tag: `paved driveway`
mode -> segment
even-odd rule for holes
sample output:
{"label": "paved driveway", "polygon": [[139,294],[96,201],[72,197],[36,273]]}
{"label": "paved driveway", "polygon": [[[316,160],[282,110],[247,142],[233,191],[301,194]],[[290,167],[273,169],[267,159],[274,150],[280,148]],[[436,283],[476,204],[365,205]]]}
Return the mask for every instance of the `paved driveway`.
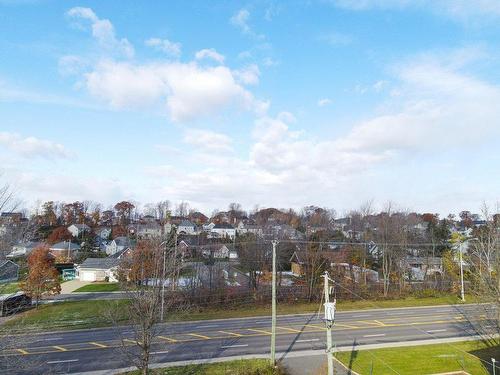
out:
{"label": "paved driveway", "polygon": [[86,285],[91,284],[91,282],[87,282],[78,280],[71,280],[65,282],[61,284],[61,294],[69,294],[73,292],[75,290]]}

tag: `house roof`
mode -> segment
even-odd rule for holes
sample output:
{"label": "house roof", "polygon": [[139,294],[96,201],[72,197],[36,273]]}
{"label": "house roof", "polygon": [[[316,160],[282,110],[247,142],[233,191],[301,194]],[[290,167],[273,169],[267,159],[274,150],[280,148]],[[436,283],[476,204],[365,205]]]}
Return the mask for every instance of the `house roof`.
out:
{"label": "house roof", "polygon": [[115,242],[117,246],[128,246],[131,244],[131,240],[128,237],[122,236],[118,237],[116,237],[113,241]]}
{"label": "house roof", "polygon": [[106,270],[111,268],[116,267],[120,264],[120,260],[116,258],[87,258],[80,266],[80,268],[102,269]]}
{"label": "house roof", "polygon": [[70,225],[70,227],[73,226],[77,228],[79,230],[88,230],[91,228],[88,225],[84,224],[74,224]]}
{"label": "house roof", "polygon": [[214,224],[216,225],[212,228],[215,229],[234,229],[234,228],[231,224],[225,223],[221,223],[219,224]]}
{"label": "house roof", "polygon": [[191,221],[187,220],[182,220],[179,225],[180,228],[180,226],[191,227],[195,227],[195,223],[194,225]]}
{"label": "house roof", "polygon": [[2,268],[6,266],[6,265],[10,263],[16,267],[19,268],[19,265],[9,260],[3,260],[5,261],[0,261],[0,268]]}
{"label": "house roof", "polygon": [[71,251],[79,250],[80,248],[81,247],[77,244],[71,242],[63,241],[61,242],[60,242],[50,246],[50,250],[67,250],[69,249]]}
{"label": "house roof", "polygon": [[[291,262],[295,262],[301,264],[302,264],[306,263],[308,256],[308,252],[302,250],[300,251],[294,251],[291,258],[290,259]],[[326,259],[332,262],[336,262],[337,261],[339,256],[337,252],[322,251],[318,252],[317,251],[318,256],[322,257],[320,258]],[[312,254],[317,254],[311,251],[310,254],[312,257]]]}

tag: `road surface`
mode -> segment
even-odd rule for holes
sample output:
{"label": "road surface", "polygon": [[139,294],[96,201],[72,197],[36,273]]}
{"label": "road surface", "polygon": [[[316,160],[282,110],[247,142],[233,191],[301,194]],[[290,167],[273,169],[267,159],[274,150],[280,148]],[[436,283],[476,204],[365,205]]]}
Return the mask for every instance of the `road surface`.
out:
{"label": "road surface", "polygon": [[[13,338],[17,344],[2,352],[0,359],[0,373],[17,374],[65,373],[86,372],[127,367],[131,365],[124,355],[123,342],[129,350],[135,350],[135,341],[133,333],[129,327],[115,327],[72,331],[36,334]],[[487,329],[495,329],[487,317],[487,306],[463,305],[397,309],[385,309],[364,311],[338,312],[333,332],[333,341],[337,347],[356,346],[381,343],[399,343],[417,340],[476,336],[478,323]],[[157,363],[214,358],[254,354],[264,354],[269,352],[271,321],[269,317],[246,318],[172,323],[162,327],[162,332],[155,340],[152,350],[152,362]],[[320,316],[313,314],[279,316],[277,322],[276,352],[293,352],[311,350],[325,351],[325,328]]]}

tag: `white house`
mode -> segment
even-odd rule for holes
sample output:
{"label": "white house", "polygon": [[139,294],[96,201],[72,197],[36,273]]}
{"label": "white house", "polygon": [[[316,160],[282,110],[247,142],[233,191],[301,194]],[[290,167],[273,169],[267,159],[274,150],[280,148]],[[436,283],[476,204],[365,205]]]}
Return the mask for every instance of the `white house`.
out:
{"label": "white house", "polygon": [[42,244],[39,242],[19,242],[13,246],[11,252],[5,257],[10,258],[25,257],[29,255],[34,248],[35,248]]}
{"label": "white house", "polygon": [[74,237],[78,237],[82,235],[83,233],[90,232],[91,229],[88,225],[84,224],[71,224],[67,229],[72,235]]}
{"label": "white house", "polygon": [[118,278],[117,274],[119,263],[120,265],[120,259],[112,258],[87,258],[77,269],[79,279],[82,281],[87,281],[91,282],[100,281],[104,281],[117,282]]}
{"label": "white house", "polygon": [[232,239],[236,236],[236,230],[232,225],[225,223],[220,223],[222,224],[217,224],[212,228],[210,233],[210,237],[215,238],[223,238],[228,237]]}
{"label": "white house", "polygon": [[112,255],[126,248],[131,246],[131,242],[129,238],[125,237],[121,236],[123,237],[118,237],[113,240],[108,244],[105,247],[105,251],[107,255]]}
{"label": "white house", "polygon": [[141,224],[137,225],[136,230],[136,235],[140,238],[146,239],[151,238],[157,238],[162,236],[163,234],[163,229],[161,225],[155,222],[147,222],[149,223]]}
{"label": "white house", "polygon": [[179,223],[177,233],[180,234],[194,235],[197,234],[196,225],[190,221],[188,220],[184,220]]}

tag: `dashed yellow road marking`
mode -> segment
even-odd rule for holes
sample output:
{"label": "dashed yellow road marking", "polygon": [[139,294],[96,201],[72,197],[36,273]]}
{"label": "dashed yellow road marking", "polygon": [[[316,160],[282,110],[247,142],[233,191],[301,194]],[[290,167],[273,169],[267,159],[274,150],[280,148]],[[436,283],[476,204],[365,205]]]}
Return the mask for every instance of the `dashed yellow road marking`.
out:
{"label": "dashed yellow road marking", "polygon": [[306,324],[303,326],[315,328],[321,330],[326,330],[326,328],[324,327],[314,325],[310,324]]}
{"label": "dashed yellow road marking", "polygon": [[23,349],[16,349],[17,351],[24,355],[30,354],[29,352]]}
{"label": "dashed yellow road marking", "polygon": [[211,338],[207,336],[194,333],[189,333],[188,335],[201,338],[204,339],[211,339]]}
{"label": "dashed yellow road marking", "polygon": [[136,340],[127,339],[123,339],[123,342],[127,342],[135,344],[140,345],[140,342]]}
{"label": "dashed yellow road marking", "polygon": [[357,329],[360,327],[351,325],[339,323],[334,323],[334,326],[343,327],[353,329]]}
{"label": "dashed yellow road marking", "polygon": [[91,344],[101,348],[106,348],[109,346],[95,342],[88,342]]}
{"label": "dashed yellow road marking", "polygon": [[65,348],[60,346],[52,346],[52,347],[61,351],[67,351],[69,350]]}
{"label": "dashed yellow road marking", "polygon": [[303,332],[303,331],[291,328],[278,326],[275,328],[286,330],[292,332],[299,333]]}
{"label": "dashed yellow road marking", "polygon": [[249,331],[260,333],[268,335],[269,335],[273,334],[271,332],[258,329],[246,329]]}
{"label": "dashed yellow road marking", "polygon": [[171,342],[178,342],[178,340],[163,336],[156,336],[159,338],[163,340],[165,340]]}
{"label": "dashed yellow road marking", "polygon": [[226,331],[217,331],[224,334],[232,335],[233,336],[240,337],[244,336],[244,335],[232,332]]}

